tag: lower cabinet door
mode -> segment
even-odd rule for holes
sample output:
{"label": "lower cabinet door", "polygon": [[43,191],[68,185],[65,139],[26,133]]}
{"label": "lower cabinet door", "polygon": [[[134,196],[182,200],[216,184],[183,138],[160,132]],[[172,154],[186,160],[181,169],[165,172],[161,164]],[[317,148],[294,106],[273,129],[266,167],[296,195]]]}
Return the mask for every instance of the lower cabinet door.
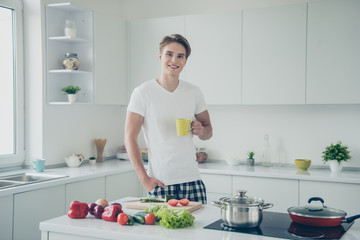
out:
{"label": "lower cabinet door", "polygon": [[[47,236],[40,240],[106,240],[106,238],[100,238],[90,237],[78,235],[69,234],[53,232],[45,232],[49,234],[46,234]],[[121,239],[123,239],[122,237]],[[120,240],[120,237],[119,238]]]}
{"label": "lower cabinet door", "polygon": [[13,240],[39,240],[41,236],[41,233],[39,229],[39,222],[63,215],[65,210],[65,187],[63,184],[62,186],[50,187],[22,193],[16,194],[14,196],[14,225]]}
{"label": "lower cabinet door", "polygon": [[287,213],[287,208],[298,205],[298,180],[286,179],[279,179],[267,178],[255,177],[233,176],[233,192],[236,192],[236,190],[245,190],[247,191],[246,195],[250,197],[258,197],[264,199],[265,203],[271,203],[275,206],[263,211],[267,211],[282,212]]}
{"label": "lower cabinet door", "polygon": [[305,206],[310,197],[319,197],[323,198],[326,206],[329,207],[343,210],[343,211],[347,212],[348,216],[358,215],[360,211],[359,207],[360,191],[360,184],[341,183],[333,182],[305,181],[301,180],[299,185],[300,191],[300,205]]}
{"label": "lower cabinet door", "polygon": [[231,195],[232,193],[232,177],[231,175],[211,174],[201,174],[201,178],[205,185],[207,193],[219,193]]}
{"label": "lower cabinet door", "polygon": [[207,196],[207,204],[210,205],[213,203],[211,202],[218,201],[219,201],[220,198],[227,197],[231,197],[229,198],[233,197],[233,196],[229,194],[217,193],[209,193],[208,191]]}
{"label": "lower cabinet door", "polygon": [[140,197],[142,193],[140,185],[140,182],[135,172],[131,171],[129,172],[122,173],[106,176],[106,199],[109,201],[113,201],[121,198],[128,197]]}
{"label": "lower cabinet door", "polygon": [[76,200],[77,201],[84,202],[89,204],[94,202],[98,199],[103,198],[105,198],[105,177],[98,177],[100,178],[95,178],[72,183],[66,184],[66,212],[71,202]]}
{"label": "lower cabinet door", "polygon": [[221,198],[224,197],[228,197],[232,196],[232,177],[231,175],[211,174],[201,174],[201,178],[204,183],[206,188],[207,198],[207,204],[211,204],[212,201],[217,201]]}
{"label": "lower cabinet door", "polygon": [[12,233],[13,213],[13,195],[10,195],[6,196],[0,197],[0,206],[6,206],[2,208],[0,216],[0,239],[12,239]]}

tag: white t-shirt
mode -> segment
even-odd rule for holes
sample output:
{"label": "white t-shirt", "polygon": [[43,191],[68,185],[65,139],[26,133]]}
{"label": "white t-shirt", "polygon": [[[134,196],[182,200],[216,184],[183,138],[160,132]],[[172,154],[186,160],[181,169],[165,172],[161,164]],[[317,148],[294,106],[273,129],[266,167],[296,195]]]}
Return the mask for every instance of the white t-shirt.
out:
{"label": "white t-shirt", "polygon": [[144,117],[142,128],[148,149],[148,172],[149,176],[156,178],[163,182],[165,185],[169,185],[200,180],[200,175],[196,160],[196,152],[191,133],[186,136],[177,136],[176,125],[176,119],[179,118],[193,120],[195,115],[205,111],[207,108],[203,95],[199,88],[187,82],[180,80],[178,86],[174,92],[170,92],[165,89],[154,79],[142,84],[133,91],[127,110],[138,114]]}

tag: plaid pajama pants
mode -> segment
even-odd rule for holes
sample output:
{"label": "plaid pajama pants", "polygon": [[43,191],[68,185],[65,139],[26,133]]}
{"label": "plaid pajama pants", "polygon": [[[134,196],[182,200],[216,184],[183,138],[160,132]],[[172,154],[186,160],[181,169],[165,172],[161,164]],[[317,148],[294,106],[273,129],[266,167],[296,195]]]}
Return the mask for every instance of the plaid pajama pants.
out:
{"label": "plaid pajama pants", "polygon": [[205,186],[202,180],[195,180],[197,181],[183,183],[179,184],[169,185],[167,185],[165,189],[159,186],[157,186],[150,192],[148,192],[148,196],[151,197],[158,197],[165,198],[166,195],[171,195],[175,197],[177,199],[181,199],[186,198],[191,201],[201,202],[205,205],[207,203],[206,190]]}

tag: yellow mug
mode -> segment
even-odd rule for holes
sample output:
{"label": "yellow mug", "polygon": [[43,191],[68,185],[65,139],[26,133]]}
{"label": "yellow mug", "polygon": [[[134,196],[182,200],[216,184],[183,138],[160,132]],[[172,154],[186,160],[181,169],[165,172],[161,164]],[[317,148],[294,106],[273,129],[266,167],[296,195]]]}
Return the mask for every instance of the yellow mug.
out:
{"label": "yellow mug", "polygon": [[189,132],[191,132],[190,126],[191,124],[191,120],[187,119],[176,119],[176,123],[177,135],[180,136],[187,136]]}

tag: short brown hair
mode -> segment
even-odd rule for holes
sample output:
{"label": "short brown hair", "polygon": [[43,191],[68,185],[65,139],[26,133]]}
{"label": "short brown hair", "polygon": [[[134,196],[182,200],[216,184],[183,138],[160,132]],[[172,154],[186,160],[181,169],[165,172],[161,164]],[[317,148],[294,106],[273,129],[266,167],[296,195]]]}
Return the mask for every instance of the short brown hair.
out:
{"label": "short brown hair", "polygon": [[160,49],[160,52],[161,54],[165,46],[171,43],[175,42],[180,44],[185,48],[186,52],[186,59],[190,56],[191,50],[190,44],[189,43],[186,38],[179,34],[171,34],[173,35],[163,37],[159,45]]}

